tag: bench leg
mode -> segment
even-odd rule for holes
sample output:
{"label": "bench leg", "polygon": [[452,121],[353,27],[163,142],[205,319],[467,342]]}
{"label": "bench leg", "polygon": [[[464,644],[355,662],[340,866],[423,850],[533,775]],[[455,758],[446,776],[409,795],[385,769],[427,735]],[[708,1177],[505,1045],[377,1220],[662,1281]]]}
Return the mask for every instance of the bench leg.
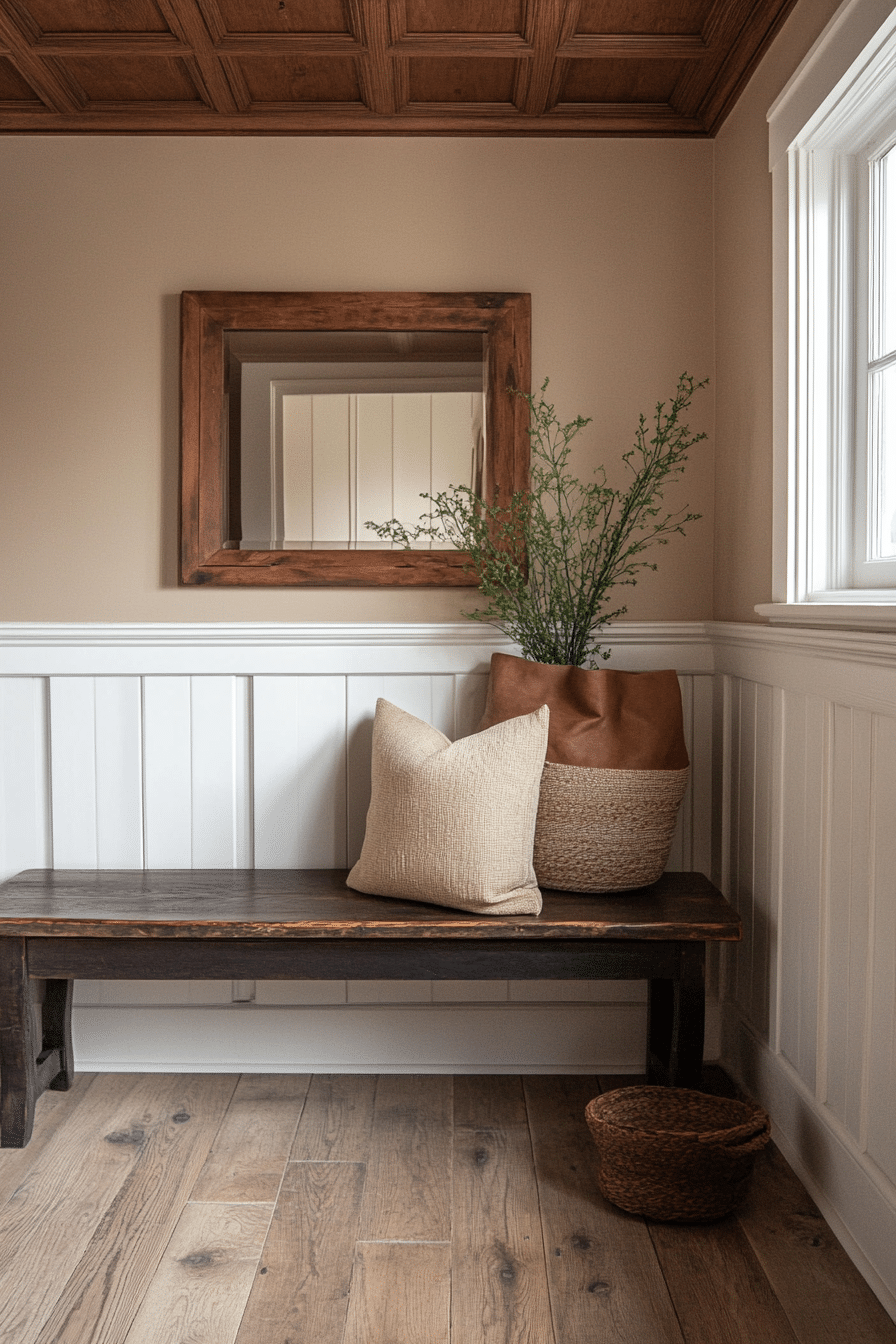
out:
{"label": "bench leg", "polygon": [[0,941],[0,1148],[20,1148],[26,1146],[32,1132],[37,1091],[37,1049],[27,973],[26,943],[24,938],[2,937]]}
{"label": "bench leg", "polygon": [[42,1012],[41,1035],[37,1031],[27,964],[27,947],[25,938],[0,937],[0,1148],[21,1148],[27,1144],[31,1136],[37,1099],[45,1089],[68,1090],[73,1082],[73,1059],[71,1043],[71,1009],[73,985],[72,980],[47,980]]}
{"label": "bench leg", "polygon": [[71,1018],[74,981],[69,979],[53,979],[45,981],[45,998],[43,1006],[43,1030],[42,1049],[37,1066],[57,1051],[59,1070],[46,1085],[52,1090],[69,1090],[73,1085],[74,1071],[71,1029]]}
{"label": "bench leg", "polygon": [[680,973],[677,979],[654,979],[649,982],[648,1015],[647,1069],[648,1082],[654,1084],[698,1089],[701,1085],[705,1023],[705,942],[682,943],[680,951]]}

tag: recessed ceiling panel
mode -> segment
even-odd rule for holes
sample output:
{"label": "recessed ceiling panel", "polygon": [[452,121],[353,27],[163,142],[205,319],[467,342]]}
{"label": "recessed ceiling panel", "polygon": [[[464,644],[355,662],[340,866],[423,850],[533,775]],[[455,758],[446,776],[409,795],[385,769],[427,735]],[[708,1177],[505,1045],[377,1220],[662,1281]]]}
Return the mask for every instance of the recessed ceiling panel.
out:
{"label": "recessed ceiling panel", "polygon": [[346,34],[351,32],[345,5],[339,0],[217,0],[217,7],[226,30],[229,34],[272,33]]}
{"label": "recessed ceiling panel", "polygon": [[200,102],[199,94],[182,61],[175,58],[110,57],[99,58],[84,56],[65,58],[64,65],[86,94],[91,103]]}
{"label": "recessed ceiling panel", "polygon": [[517,62],[511,59],[486,59],[464,60],[460,58],[439,59],[426,57],[409,59],[409,101],[413,103],[511,103],[513,94]]}
{"label": "recessed ceiling panel", "polygon": [[582,0],[576,24],[576,34],[662,34],[693,35],[700,34],[713,5],[713,0],[652,0],[648,3],[634,3],[630,0]]}
{"label": "recessed ceiling panel", "polygon": [[440,3],[433,3],[429,0],[405,0],[406,28],[407,33],[522,33],[523,7],[521,0],[491,0],[487,3],[477,0],[445,0]]}
{"label": "recessed ceiling panel", "polygon": [[558,103],[621,104],[630,103],[667,105],[682,73],[682,63],[677,61],[655,60],[636,64],[627,60],[581,60],[569,61],[568,75],[564,83]]}
{"label": "recessed ceiling panel", "polygon": [[37,95],[6,57],[0,57],[0,101],[28,101],[41,105]]}
{"label": "recessed ceiling panel", "polygon": [[25,0],[24,8],[44,33],[128,33],[169,32],[169,26],[153,0],[96,0]]}
{"label": "recessed ceiling panel", "polygon": [[354,61],[350,58],[307,58],[298,56],[245,56],[239,58],[239,64],[250,96],[254,104],[275,103],[344,103],[361,101],[361,94]]}

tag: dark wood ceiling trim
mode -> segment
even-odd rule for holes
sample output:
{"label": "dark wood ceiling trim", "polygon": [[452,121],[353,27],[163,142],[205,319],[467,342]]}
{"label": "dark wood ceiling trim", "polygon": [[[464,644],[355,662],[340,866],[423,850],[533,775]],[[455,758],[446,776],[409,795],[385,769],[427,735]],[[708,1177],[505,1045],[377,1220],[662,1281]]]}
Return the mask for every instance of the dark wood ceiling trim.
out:
{"label": "dark wood ceiling trim", "polygon": [[231,57],[221,55],[219,59],[226,75],[239,112],[246,112],[251,108],[252,98],[243,71],[238,60]]}
{"label": "dark wood ceiling trim", "polygon": [[348,56],[363,56],[368,53],[364,43],[351,34],[290,34],[227,34],[215,42],[215,49],[218,53],[232,55],[274,55],[307,56],[329,55]]}
{"label": "dark wood ceiling trim", "polygon": [[9,133],[275,135],[424,135],[579,136],[628,135],[705,137],[706,133],[698,119],[684,117],[667,107],[648,104],[561,104],[542,116],[526,116],[503,103],[482,112],[468,105],[446,105],[412,104],[393,116],[378,115],[357,104],[255,105],[248,111],[226,116],[188,104],[110,104],[93,105],[76,114],[16,110],[2,113],[3,129]]}
{"label": "dark wood ceiling trim", "polygon": [[558,49],[558,56],[570,59],[699,59],[707,56],[709,48],[701,35],[601,34],[577,34],[561,44]]}
{"label": "dark wood ceiling trim", "polygon": [[434,56],[442,58],[453,58],[500,57],[508,58],[531,57],[534,53],[532,45],[520,34],[410,34],[394,38],[391,44],[392,52],[413,56]]}
{"label": "dark wood ceiling trim", "polygon": [[752,5],[734,40],[726,47],[725,54],[716,78],[704,98],[700,108],[700,115],[710,134],[714,135],[719,129],[771,43],[795,5],[796,0],[780,0],[776,13],[770,16],[767,8],[759,14]]}
{"label": "dark wood ceiling trim", "polygon": [[365,54],[357,60],[359,80],[364,101],[372,112],[386,116],[396,113],[396,99],[392,67],[389,54],[390,30],[388,11],[380,0],[349,0],[350,21],[355,39],[365,47]]}
{"label": "dark wood ceiling trim", "polygon": [[[571,22],[567,0],[543,0],[538,6],[531,4],[527,6],[525,35],[532,49],[532,58],[520,72],[526,84],[525,91],[521,96],[520,109],[524,114],[532,116],[543,114],[553,106],[559,95],[565,75],[565,66],[561,62],[559,70],[556,54],[559,43],[569,30]],[[580,6],[576,2],[575,9],[577,13]]]}
{"label": "dark wood ceiling trim", "polygon": [[7,12],[0,11],[0,37],[7,49],[6,57],[45,105],[55,113],[77,114],[87,105],[87,97],[83,90],[54,57],[44,57],[36,55],[32,43],[40,35],[32,23],[22,30],[10,11],[13,6],[8,6]]}
{"label": "dark wood ceiling trim", "polygon": [[194,0],[154,0],[172,30],[183,42],[191,47],[193,53],[192,60],[188,64],[192,77],[204,100],[217,112],[224,114],[234,113],[239,110],[224,69],[214,51],[212,38],[203,16]]}
{"label": "dark wood ceiling trim", "polygon": [[172,33],[103,34],[97,33],[72,34],[47,32],[42,34],[31,50],[38,56],[141,56],[153,55],[172,56],[192,54],[192,45],[181,40]]}
{"label": "dark wood ceiling trim", "polygon": [[400,113],[405,111],[410,97],[410,64],[409,59],[403,56],[392,57],[392,70],[394,94],[396,110]]}
{"label": "dark wood ceiling trim", "polygon": [[216,0],[194,0],[197,6],[213,44],[218,45],[221,40],[227,36],[227,30]]}

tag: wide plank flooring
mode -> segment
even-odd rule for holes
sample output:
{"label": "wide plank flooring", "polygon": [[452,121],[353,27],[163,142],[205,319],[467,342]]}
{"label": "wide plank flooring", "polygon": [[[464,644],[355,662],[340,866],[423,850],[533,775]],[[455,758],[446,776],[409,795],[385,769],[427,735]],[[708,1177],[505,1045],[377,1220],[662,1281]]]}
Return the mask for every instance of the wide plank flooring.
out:
{"label": "wide plank flooring", "polygon": [[569,1077],[122,1075],[79,1076],[72,1092],[41,1097],[34,1137],[26,1150],[0,1150],[0,1340],[18,1344],[398,1344],[846,1344],[896,1344],[896,1328],[849,1261],[797,1179],[773,1147],[760,1157],[748,1202],[738,1214],[711,1226],[665,1226],[623,1213],[602,1199],[583,1107],[594,1094],[641,1079]]}

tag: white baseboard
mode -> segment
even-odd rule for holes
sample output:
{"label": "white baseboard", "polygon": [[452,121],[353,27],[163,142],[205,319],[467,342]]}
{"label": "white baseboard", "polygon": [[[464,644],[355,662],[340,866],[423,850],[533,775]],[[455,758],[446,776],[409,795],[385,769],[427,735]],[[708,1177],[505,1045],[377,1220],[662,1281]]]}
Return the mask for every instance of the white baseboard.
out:
{"label": "white baseboard", "polygon": [[73,1018],[75,1064],[78,1071],[125,1072],[154,1071],[239,1072],[604,1073],[640,1073],[644,1067],[646,1009],[640,1004],[431,1004],[289,1007],[237,1004],[224,1007],[75,1008]]}
{"label": "white baseboard", "polygon": [[804,1185],[844,1249],[891,1317],[896,1321],[896,1295],[890,1285],[896,1284],[896,1191],[865,1154],[858,1151],[817,1098],[812,1095],[786,1060],[773,1052],[726,1006],[724,1065],[742,1088],[773,1115],[772,1137]]}

